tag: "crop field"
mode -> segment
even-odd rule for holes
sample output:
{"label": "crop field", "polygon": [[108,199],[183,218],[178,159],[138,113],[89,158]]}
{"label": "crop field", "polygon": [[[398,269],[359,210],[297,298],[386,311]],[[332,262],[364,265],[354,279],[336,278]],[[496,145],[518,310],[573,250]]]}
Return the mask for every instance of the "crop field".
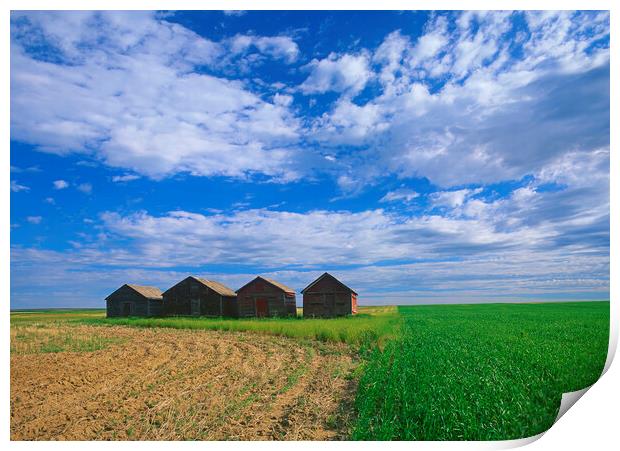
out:
{"label": "crop field", "polygon": [[400,337],[390,341],[383,350],[376,349],[368,359],[359,387],[357,398],[358,419],[353,435],[354,439],[455,440],[492,440],[513,439],[531,436],[547,430],[556,418],[562,393],[584,388],[594,383],[602,372],[607,354],[609,327],[609,302],[596,303],[477,305],[398,307],[403,321]]}
{"label": "crop field", "polygon": [[[49,331],[55,343],[71,343],[65,348],[48,346],[43,332],[23,338],[23,330],[33,326],[21,324],[12,336],[17,343],[31,341],[30,346],[14,345],[11,360],[11,440],[294,440],[329,440],[347,438],[353,410],[351,405],[355,390],[355,380],[350,376],[357,363],[345,345],[328,343],[313,344],[272,336],[256,336],[252,334],[208,331],[65,325],[55,325]],[[95,350],[81,348],[76,353],[74,344],[92,334],[103,346]]]}
{"label": "crop field", "polygon": [[104,311],[85,310],[13,312],[11,316],[11,438],[16,440],[73,439],[91,440],[124,439],[153,440],[208,439],[283,440],[489,440],[527,437],[548,429],[555,419],[562,393],[581,389],[597,381],[606,360],[609,329],[609,302],[583,302],[579,303],[455,305],[362,308],[358,316],[334,319],[312,319],[122,318],[106,319]]}

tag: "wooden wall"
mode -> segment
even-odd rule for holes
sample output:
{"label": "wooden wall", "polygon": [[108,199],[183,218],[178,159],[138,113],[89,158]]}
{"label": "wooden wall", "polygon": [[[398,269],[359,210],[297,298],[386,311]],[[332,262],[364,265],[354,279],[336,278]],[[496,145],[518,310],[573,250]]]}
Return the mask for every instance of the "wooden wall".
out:
{"label": "wooden wall", "polygon": [[325,277],[310,288],[304,291],[303,296],[303,313],[304,317],[329,317],[350,315],[357,312],[357,296],[351,291],[336,280],[331,277]]}
{"label": "wooden wall", "polygon": [[138,316],[146,317],[149,316],[160,316],[162,313],[162,300],[151,300],[144,297],[128,287],[123,287],[106,300],[106,309],[107,317]]}
{"label": "wooden wall", "polygon": [[264,281],[257,279],[244,287],[237,292],[238,313],[239,317],[254,317],[258,315],[257,307],[257,303],[266,302],[266,312],[265,316],[276,317],[292,316],[296,315],[296,299],[294,294],[290,297],[286,295],[284,291]]}
{"label": "wooden wall", "polygon": [[236,305],[234,297],[223,296],[193,278],[188,278],[168,290],[164,294],[164,315],[171,315],[222,316],[236,317]]}

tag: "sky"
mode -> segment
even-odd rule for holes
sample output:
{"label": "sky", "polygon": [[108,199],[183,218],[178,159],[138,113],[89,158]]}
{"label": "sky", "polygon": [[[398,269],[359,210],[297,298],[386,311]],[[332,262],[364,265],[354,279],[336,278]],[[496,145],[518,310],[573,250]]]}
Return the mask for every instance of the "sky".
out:
{"label": "sky", "polygon": [[167,288],[191,273],[222,282],[235,290],[260,273],[300,290],[327,270],[357,291],[361,305],[576,300],[609,299],[609,16],[608,12],[353,12],[167,11],[99,12],[11,12],[11,308],[104,307],[104,298],[125,282]]}

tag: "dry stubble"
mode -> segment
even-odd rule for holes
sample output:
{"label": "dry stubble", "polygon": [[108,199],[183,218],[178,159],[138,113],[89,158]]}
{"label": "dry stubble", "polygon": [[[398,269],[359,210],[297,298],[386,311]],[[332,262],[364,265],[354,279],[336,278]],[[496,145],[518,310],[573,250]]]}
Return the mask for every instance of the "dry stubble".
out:
{"label": "dry stubble", "polygon": [[95,332],[103,337],[122,339],[121,343],[94,352],[11,355],[11,439],[16,440],[103,440],[126,439],[149,440],[250,440],[273,439],[296,440],[325,440],[346,438],[350,422],[351,402],[355,392],[355,381],[350,376],[356,364],[346,345],[305,343],[290,339],[242,333],[113,327],[97,327]]}

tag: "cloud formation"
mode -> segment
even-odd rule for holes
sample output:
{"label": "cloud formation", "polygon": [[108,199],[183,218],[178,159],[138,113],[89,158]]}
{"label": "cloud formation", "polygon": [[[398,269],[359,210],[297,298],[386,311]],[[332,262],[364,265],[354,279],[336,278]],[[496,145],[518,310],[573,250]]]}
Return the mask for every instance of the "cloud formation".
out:
{"label": "cloud formation", "polygon": [[10,188],[12,192],[29,191],[30,188],[27,186],[20,184],[16,181],[15,180],[11,180],[10,184]]}
{"label": "cloud formation", "polygon": [[[90,154],[110,166],[128,169],[156,179],[183,172],[199,176],[220,175],[242,177],[255,172],[286,179],[296,177],[287,167],[295,152],[289,147],[298,134],[296,120],[283,104],[270,103],[246,88],[241,82],[193,71],[197,65],[217,66],[228,45],[209,41],[178,25],[166,22],[147,12],[90,13],[84,12],[13,14],[11,73],[12,90],[11,103],[13,138],[36,145],[42,150],[59,154],[74,152]],[[292,61],[296,58],[297,48],[291,38],[249,36],[245,48],[251,45],[267,55]],[[42,46],[48,49],[44,58],[35,51]],[[233,43],[244,37],[238,36]]]}
{"label": "cloud formation", "polygon": [[368,81],[372,74],[368,66],[369,62],[368,55],[364,54],[354,55],[347,54],[340,56],[332,53],[325,58],[320,60],[315,59],[309,63],[308,67],[311,71],[310,75],[299,87],[304,94],[323,93],[331,91],[342,92],[353,95],[362,90]]}
{"label": "cloud formation", "polygon": [[54,189],[59,190],[65,189],[65,188],[69,187],[69,183],[66,181],[61,179],[53,182],[53,185]]}
{"label": "cloud formation", "polygon": [[112,181],[115,182],[127,182],[139,179],[141,177],[140,176],[133,174],[123,174],[125,175],[120,175],[112,176]]}
{"label": "cloud formation", "polygon": [[76,188],[80,191],[85,194],[91,194],[92,192],[92,184],[88,183],[82,183],[78,185],[77,186]]}
{"label": "cloud formation", "polygon": [[[528,185],[514,189],[506,196],[498,198],[480,188],[434,193],[428,196],[430,203],[415,217],[407,211],[372,209],[357,212],[316,210],[303,213],[265,209],[244,209],[206,214],[186,211],[172,211],[162,215],[153,215],[143,211],[125,215],[106,211],[99,216],[98,238],[80,249],[84,257],[112,265],[130,265],[137,261],[147,267],[195,266],[217,264],[253,264],[263,268],[297,267],[308,268],[330,265],[371,265],[384,261],[467,260],[515,252],[536,255],[550,252],[570,258],[573,254],[590,253],[601,255],[608,253],[609,215],[608,179],[583,178],[563,189],[548,189],[549,183],[563,183],[583,172],[607,164],[609,152],[599,151],[595,159],[582,159],[580,154],[545,168]],[[402,189],[385,194],[391,201],[416,199],[419,194]],[[563,169],[558,177],[558,167],[568,167],[572,170]]]}
{"label": "cloud formation", "polygon": [[[413,38],[396,29],[376,48],[347,53],[332,52],[303,65],[310,75],[297,87],[305,95],[339,94],[329,109],[315,117],[301,117],[291,94],[269,92],[267,97],[239,77],[252,65],[266,58],[290,64],[300,61],[300,48],[291,37],[238,34],[220,41],[209,40],[180,25],[148,12],[88,13],[45,13],[13,13],[12,18],[12,133],[15,138],[37,145],[41,150],[62,154],[71,152],[88,153],[106,164],[157,179],[185,172],[197,176],[245,177],[257,173],[283,181],[309,177],[319,158],[313,146],[356,146],[339,154],[339,165],[348,168],[355,164],[363,179],[372,180],[380,172],[405,177],[424,177],[443,187],[521,178],[569,150],[587,152],[609,144],[609,81],[608,14],[603,12],[518,13],[510,12],[473,12],[432,16],[420,37]],[[373,91],[361,101],[356,96],[369,85]]]}
{"label": "cloud formation", "polygon": [[299,48],[293,39],[288,36],[277,36],[271,37],[247,35],[236,35],[228,41],[228,46],[233,54],[243,54],[247,53],[249,49],[253,48],[257,49],[260,53],[271,57],[275,59],[284,59],[289,65],[297,60],[299,53]]}
{"label": "cloud formation", "polygon": [[[463,13],[456,21],[456,26],[448,32],[447,17],[438,17],[429,24],[425,33],[414,42],[397,31],[388,35],[374,53],[373,60],[377,64],[382,91],[375,97],[363,103],[353,103],[346,96],[338,100],[332,110],[314,121],[313,133],[327,146],[348,144],[361,147],[368,167],[364,172],[371,178],[376,172],[397,174],[403,177],[425,177],[443,187],[475,183],[488,183],[521,178],[569,151],[590,152],[609,145],[609,47],[600,43],[608,31],[608,15],[604,13],[567,12],[546,14],[525,13],[529,29],[516,32],[518,13]],[[517,50],[524,55],[519,58],[511,57]]]}
{"label": "cloud formation", "polygon": [[410,189],[404,188],[399,188],[395,190],[387,193],[380,199],[380,202],[390,202],[399,201],[410,202],[414,199],[420,197],[419,193],[416,192]]}

